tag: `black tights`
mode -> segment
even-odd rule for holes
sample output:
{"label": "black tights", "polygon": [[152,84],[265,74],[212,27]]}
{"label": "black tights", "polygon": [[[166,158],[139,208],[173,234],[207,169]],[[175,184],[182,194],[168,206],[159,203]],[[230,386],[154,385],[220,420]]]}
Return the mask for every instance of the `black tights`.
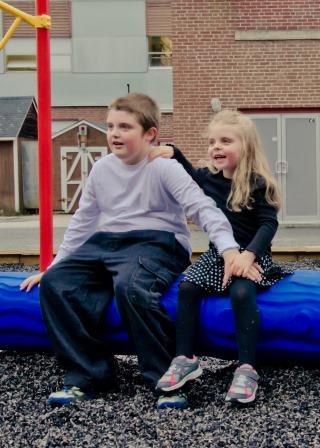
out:
{"label": "black tights", "polygon": [[[259,329],[260,318],[258,309],[256,303],[256,285],[252,281],[242,278],[238,278],[232,284],[229,289],[233,311],[235,318],[237,345],[238,343],[239,362],[242,364],[247,363],[253,366],[255,365],[255,357],[257,337]],[[208,294],[203,288],[199,286],[183,280],[179,287],[178,311],[176,335],[176,354],[192,357],[195,351],[195,343],[198,332],[200,304],[203,297]]]}

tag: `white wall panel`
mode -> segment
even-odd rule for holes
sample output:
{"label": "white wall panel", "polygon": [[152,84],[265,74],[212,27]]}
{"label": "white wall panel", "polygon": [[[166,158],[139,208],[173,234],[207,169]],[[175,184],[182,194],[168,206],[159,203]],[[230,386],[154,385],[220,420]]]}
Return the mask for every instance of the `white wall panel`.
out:
{"label": "white wall panel", "polygon": [[72,3],[73,69],[73,72],[90,73],[105,72],[109,73],[128,72],[147,72],[147,45],[145,19],[145,2],[141,0],[97,0],[85,1],[77,0]]}

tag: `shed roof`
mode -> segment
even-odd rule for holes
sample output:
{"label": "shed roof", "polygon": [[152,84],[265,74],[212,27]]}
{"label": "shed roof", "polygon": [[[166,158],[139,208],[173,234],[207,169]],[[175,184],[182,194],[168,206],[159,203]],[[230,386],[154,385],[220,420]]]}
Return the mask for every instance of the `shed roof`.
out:
{"label": "shed roof", "polygon": [[23,136],[33,137],[36,138],[37,134],[37,110],[35,100],[33,96],[25,96],[21,97],[0,97],[0,138],[15,138],[23,133]]}
{"label": "shed roof", "polygon": [[96,129],[100,131],[106,135],[107,131],[106,123],[97,122],[93,121],[89,121],[84,119],[81,120],[77,121],[61,129],[53,134],[53,139],[81,125],[87,125]]}

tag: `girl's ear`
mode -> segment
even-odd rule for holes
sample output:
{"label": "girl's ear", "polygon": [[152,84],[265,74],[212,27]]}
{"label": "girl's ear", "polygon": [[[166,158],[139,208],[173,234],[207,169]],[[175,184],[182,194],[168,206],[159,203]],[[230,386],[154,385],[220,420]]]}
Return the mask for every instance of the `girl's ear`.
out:
{"label": "girl's ear", "polygon": [[145,133],[145,135],[150,143],[154,141],[156,137],[158,132],[157,128],[153,127],[150,127]]}

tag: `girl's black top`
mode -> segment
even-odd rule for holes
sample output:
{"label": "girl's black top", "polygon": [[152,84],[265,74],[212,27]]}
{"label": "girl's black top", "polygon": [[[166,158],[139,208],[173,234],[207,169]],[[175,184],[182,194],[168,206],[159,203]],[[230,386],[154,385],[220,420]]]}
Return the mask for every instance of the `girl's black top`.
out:
{"label": "girl's black top", "polygon": [[277,230],[278,224],[276,208],[268,203],[265,198],[266,189],[264,179],[258,176],[252,183],[252,209],[243,209],[239,212],[232,211],[227,208],[227,201],[231,188],[231,180],[224,177],[222,172],[214,174],[207,168],[203,168],[195,169],[178,148],[174,147],[174,158],[179,162],[203,190],[205,194],[212,198],[227,217],[232,227],[235,239],[242,248],[255,253],[257,258],[271,252],[271,242]]}

